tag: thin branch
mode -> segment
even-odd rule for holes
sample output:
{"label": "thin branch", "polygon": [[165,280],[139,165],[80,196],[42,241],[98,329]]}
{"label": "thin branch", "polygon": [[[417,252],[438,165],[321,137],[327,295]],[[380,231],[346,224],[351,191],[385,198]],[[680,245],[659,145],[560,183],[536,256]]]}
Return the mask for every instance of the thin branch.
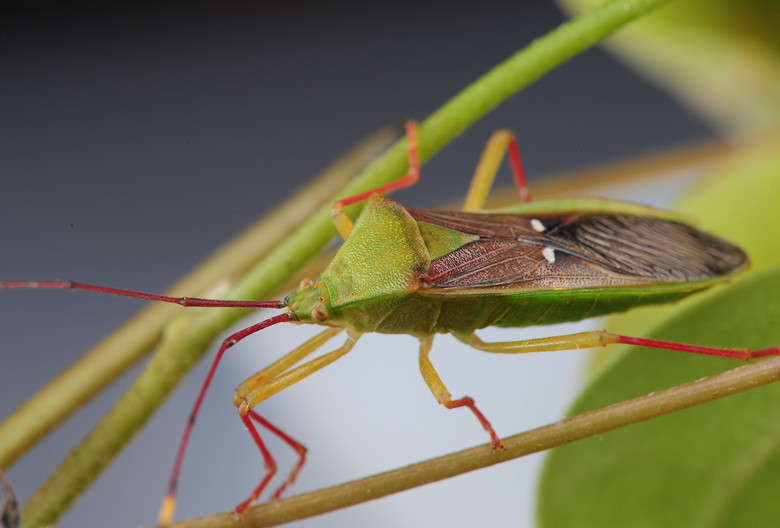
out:
{"label": "thin branch", "polygon": [[274,526],[310,517],[371,500],[548,449],[620,428],[762,386],[780,380],[780,357],[743,366],[709,377],[577,415],[562,421],[502,439],[505,451],[493,452],[487,444],[340,485],[263,504],[249,509],[238,524],[231,512],[173,523],[169,528],[254,528]]}

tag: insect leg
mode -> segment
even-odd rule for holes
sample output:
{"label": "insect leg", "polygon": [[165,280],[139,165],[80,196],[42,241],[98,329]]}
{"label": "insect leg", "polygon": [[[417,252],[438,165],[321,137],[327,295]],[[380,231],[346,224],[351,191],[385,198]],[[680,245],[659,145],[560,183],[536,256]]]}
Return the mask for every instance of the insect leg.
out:
{"label": "insect leg", "polygon": [[508,130],[498,130],[492,135],[483,151],[464,203],[463,210],[469,212],[479,211],[483,209],[504,154],[507,153],[510,161],[516,186],[522,202],[527,202],[531,201],[517,143],[514,134]]}
{"label": "insect leg", "polygon": [[471,410],[485,430],[490,434],[492,449],[502,449],[502,443],[489,422],[476,406],[472,398],[467,396],[456,400],[452,400],[451,395],[434,368],[428,356],[432,345],[432,337],[421,339],[419,359],[420,370],[424,380],[438,402],[447,408],[452,409],[460,407],[467,407]]}
{"label": "insect leg", "polygon": [[[248,498],[236,507],[235,513],[240,516],[260,495],[276,471],[276,466],[251,419],[260,418],[259,423],[276,434],[281,432],[253,412],[252,408],[264,400],[340,358],[352,349],[360,334],[349,330],[346,342],[340,347],[291,370],[279,371],[279,365],[292,366],[298,361],[321,346],[326,339],[337,333],[341,329],[329,329],[308,341],[286,356],[257,374],[251,377],[237,387],[234,398],[241,420],[245,424],[263,456],[267,473]],[[305,449],[301,452],[302,446],[286,435],[279,435],[282,439],[301,453],[301,458],[286,481],[273,496],[278,497],[285,488],[294,481],[305,459]],[[269,372],[278,372],[272,376],[263,375]]]}
{"label": "insect leg", "polygon": [[305,463],[307,452],[306,447],[301,444],[252,410],[248,413],[251,418],[274,434],[290,446],[293,450],[297,451],[299,458],[298,462],[288,476],[286,480],[274,493],[272,499],[278,499],[289,485],[293,484]]}
{"label": "insect leg", "polygon": [[200,407],[218,366],[225,352],[242,339],[274,324],[290,321],[290,316],[286,314],[281,314],[234,333],[224,340],[213,361],[190,414],[181,439],[172,470],[167,493],[162,503],[158,516],[159,524],[164,525],[169,524],[173,517],[176,504],[176,495],[180,471],[190,436]]}
{"label": "insect leg", "polygon": [[235,388],[235,392],[239,397],[243,397],[253,389],[267,380],[271,379],[288,370],[308,355],[315,351],[325,344],[325,342],[342,331],[344,327],[328,327],[327,329],[305,342],[295,349],[248,378]]}
{"label": "insect leg", "polygon": [[[239,385],[235,390],[236,405],[241,405],[241,398],[264,380],[271,379],[287,370],[308,355],[321,347],[328,340],[344,329],[340,327],[330,327],[304,343],[292,351],[250,377]],[[274,492],[273,498],[279,498],[286,488],[294,482],[305,462],[307,450],[304,446],[282,431],[251,409],[246,413],[250,418],[270,431],[286,443],[299,454],[299,460],[284,483]],[[269,453],[270,460],[265,458],[267,452],[262,439],[258,443],[259,433],[256,437],[253,431],[256,428],[252,425],[247,427],[265,459],[267,474],[259,486],[258,497],[276,471],[276,465]],[[241,511],[254,500],[250,499]],[[246,423],[242,414],[241,419]]]}
{"label": "insect leg", "polygon": [[555,337],[506,342],[486,343],[474,334],[462,334],[454,333],[455,337],[462,341],[479,350],[496,353],[515,353],[546,352],[601,347],[611,344],[625,344],[642,346],[652,348],[671,350],[737,359],[745,361],[767,356],[780,355],[780,347],[774,347],[753,351],[742,348],[721,348],[692,345],[682,343],[625,336],[604,331],[592,331]]}
{"label": "insect leg", "polygon": [[339,234],[345,239],[351,230],[353,225],[351,221],[343,211],[343,207],[355,203],[365,200],[375,194],[385,193],[414,185],[419,179],[419,163],[417,147],[417,130],[418,124],[414,121],[408,121],[406,124],[407,142],[407,147],[409,162],[409,168],[406,175],[394,181],[359,194],[341,200],[334,203],[331,213],[331,218]]}

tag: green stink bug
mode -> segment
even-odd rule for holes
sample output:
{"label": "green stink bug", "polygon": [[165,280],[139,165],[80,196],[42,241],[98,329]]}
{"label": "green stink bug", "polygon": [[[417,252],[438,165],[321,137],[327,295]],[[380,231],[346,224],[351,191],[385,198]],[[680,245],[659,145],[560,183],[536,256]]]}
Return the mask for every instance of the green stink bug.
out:
{"label": "green stink bug", "polygon": [[[71,282],[1,282],[1,288],[71,288],[195,306],[224,306],[285,308],[286,312],[232,334],[222,343],[194,406],[177,455],[169,489],[160,514],[161,523],[169,522],[174,512],[176,483],[193,422],[215,371],[225,351],[241,339],[279,322],[312,323],[328,328],[237,386],[234,398],[240,417],[260,450],[268,471],[246,500],[235,508],[239,515],[264,491],[276,471],[274,461],[254,424],[260,424],[299,452],[299,462],[273,496],[278,497],[297,475],[305,461],[305,448],[252,410],[260,402],[348,353],[362,333],[411,334],[420,340],[419,366],[424,380],[438,402],[449,408],[468,407],[490,436],[492,449],[501,448],[501,440],[470,397],[453,399],[428,357],[434,333],[449,333],[477,349],[498,353],[522,353],[597,347],[616,342],[747,360],[780,353],[780,346],[753,352],[740,349],[723,349],[636,338],[599,331],[513,342],[485,343],[474,332],[488,326],[520,327],[571,321],[627,310],[636,306],[674,301],[729,279],[748,265],[747,256],[736,246],[689,226],[672,215],[640,206],[605,200],[585,199],[530,203],[514,137],[504,130],[492,137],[480,162],[463,211],[437,211],[406,208],[380,194],[414,183],[419,176],[416,124],[408,124],[409,173],[399,181],[341,201],[333,206],[333,222],[346,241],[317,281],[307,280],[283,301],[230,301],[168,297]],[[501,159],[507,150],[524,205],[495,212],[480,212]],[[332,351],[296,366],[342,330],[347,330],[346,343]],[[347,204],[366,200],[366,206],[353,225],[341,209]]]}

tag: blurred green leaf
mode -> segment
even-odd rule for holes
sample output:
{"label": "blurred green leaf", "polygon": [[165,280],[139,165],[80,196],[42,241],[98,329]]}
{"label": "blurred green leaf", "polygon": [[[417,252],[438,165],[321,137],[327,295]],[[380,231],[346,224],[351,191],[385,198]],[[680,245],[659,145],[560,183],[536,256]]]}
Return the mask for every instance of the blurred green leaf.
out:
{"label": "blurred green leaf", "polygon": [[[661,85],[724,132],[742,132],[776,127],[780,117],[780,31],[780,6],[776,0],[689,0],[673,4],[647,17],[606,41],[607,46],[645,77]],[[564,9],[576,13],[599,4],[602,0],[558,0]]]}
{"label": "blurred green leaf", "polygon": [[[553,450],[545,467],[540,490],[539,508],[540,526],[776,526],[780,519],[780,504],[774,497],[780,490],[780,459],[780,420],[771,419],[780,407],[780,385],[774,385]],[[667,307],[636,310],[611,319],[604,327],[627,335],[647,335],[659,320],[668,322],[651,334],[654,338],[708,345],[761,348],[780,344],[780,206],[780,149],[775,141],[767,140],[747,146],[715,170],[718,174],[680,204],[679,210],[700,221],[700,228],[719,234],[743,247],[751,257],[754,269],[731,284]],[[633,348],[623,355],[607,349],[598,356],[612,358],[570,411],[574,414],[700,378],[738,365],[734,361],[672,352]]]}
{"label": "blurred green leaf", "polygon": [[[678,526],[682,527],[777,526],[780,522],[780,420],[772,419],[780,406],[780,385],[776,384],[556,449],[549,455],[540,486],[538,511],[541,526]],[[736,154],[714,169],[713,176],[675,209],[699,222],[700,228],[720,235],[742,246],[751,257],[752,270],[725,286],[666,307],[640,309],[611,319],[604,327],[615,332],[704,345],[761,348],[780,344],[780,182],[780,141],[770,135],[753,140],[738,147]],[[636,69],[728,133],[774,129],[780,119],[780,5],[774,0],[687,0],[657,12],[610,39],[606,44]],[[623,354],[606,349],[596,357],[610,359],[570,411],[575,414],[707,376],[735,366],[734,361],[663,351],[634,348]],[[600,3],[596,0],[561,0],[572,10]]]}
{"label": "blurred green leaf", "polygon": [[711,231],[737,243],[750,255],[753,272],[780,264],[780,196],[780,142],[775,138],[766,138],[747,145],[716,169],[715,180],[702,185],[675,208],[697,220],[702,228]]}
{"label": "blurred green leaf", "polygon": [[[780,383],[768,386],[561,447],[553,451],[547,461],[540,487],[539,512],[540,527],[588,526],[674,527],[777,526],[780,521],[780,438],[780,420],[774,419],[780,407]],[[721,292],[711,300],[681,314],[653,334],[654,338],[727,346],[768,347],[780,343],[780,269],[762,273]],[[707,376],[740,365],[737,361],[668,351],[635,348],[604,371],[584,393],[571,411],[575,414]]]}

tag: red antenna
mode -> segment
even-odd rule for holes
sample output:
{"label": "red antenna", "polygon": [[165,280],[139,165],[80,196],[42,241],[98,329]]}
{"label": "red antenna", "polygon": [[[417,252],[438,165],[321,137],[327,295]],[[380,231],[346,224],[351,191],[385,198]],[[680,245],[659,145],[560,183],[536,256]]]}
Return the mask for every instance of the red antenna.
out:
{"label": "red antenna", "polygon": [[[79,290],[176,304],[186,307],[286,308],[285,301],[226,300],[189,297],[173,297],[70,281],[0,281],[0,289],[64,289]],[[290,314],[284,313],[252,325],[229,336],[222,343],[213,361],[188,418],[177,452],[170,479],[168,489],[159,514],[160,524],[168,524],[172,519],[176,502],[176,491],[183,460],[191,433],[203,400],[219,364],[225,352],[242,339],[272,325],[291,320]],[[278,496],[295,477],[303,464],[305,457],[305,449],[293,439],[252,411],[250,416],[299,452],[300,459],[287,481],[274,495]],[[250,431],[264,458],[267,465],[274,465],[270,454],[251,423],[249,423]],[[261,483],[257,492],[259,494],[273,475],[271,472]]]}

